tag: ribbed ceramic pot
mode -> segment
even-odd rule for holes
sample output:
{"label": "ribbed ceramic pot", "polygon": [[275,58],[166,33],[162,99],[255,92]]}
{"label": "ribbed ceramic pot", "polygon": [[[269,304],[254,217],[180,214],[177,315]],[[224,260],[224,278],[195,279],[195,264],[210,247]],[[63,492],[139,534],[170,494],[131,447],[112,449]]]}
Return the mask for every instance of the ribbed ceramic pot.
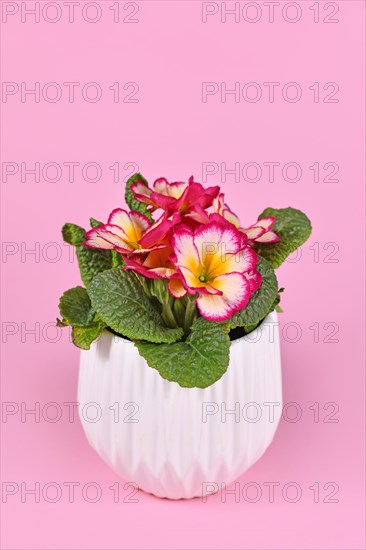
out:
{"label": "ribbed ceramic pot", "polygon": [[125,480],[137,484],[140,489],[157,496],[173,499],[200,497],[220,489],[235,480],[260,458],[271,442],[281,416],[282,402],[280,349],[277,315],[273,311],[251,335],[232,341],[229,367],[221,379],[208,388],[182,388],[177,383],[165,381],[156,370],[149,367],[132,342],[125,340],[105,331],[97,342],[93,343],[90,350],[81,352],[78,394],[80,419],[90,444],[103,459]]}

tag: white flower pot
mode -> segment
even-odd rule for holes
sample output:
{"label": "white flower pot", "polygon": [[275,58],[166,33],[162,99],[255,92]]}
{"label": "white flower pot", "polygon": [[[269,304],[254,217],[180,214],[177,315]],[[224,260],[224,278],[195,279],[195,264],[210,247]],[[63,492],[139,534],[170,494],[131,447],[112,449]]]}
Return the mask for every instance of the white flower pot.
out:
{"label": "white flower pot", "polygon": [[105,461],[125,480],[137,484],[140,489],[158,496],[174,499],[202,496],[231,483],[259,459],[271,442],[281,416],[282,402],[280,350],[277,316],[273,311],[256,330],[246,337],[233,341],[230,350],[230,363],[227,371],[221,379],[208,388],[182,388],[177,383],[165,381],[157,371],[149,367],[132,342],[125,340],[105,331],[97,342],[93,343],[90,350],[81,352],[78,394],[80,418],[90,444]]}

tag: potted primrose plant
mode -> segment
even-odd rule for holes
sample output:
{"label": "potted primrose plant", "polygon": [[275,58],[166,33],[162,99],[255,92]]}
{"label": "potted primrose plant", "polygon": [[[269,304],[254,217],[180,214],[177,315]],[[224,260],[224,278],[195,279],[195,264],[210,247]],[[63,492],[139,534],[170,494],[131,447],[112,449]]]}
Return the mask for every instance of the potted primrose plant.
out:
{"label": "potted primrose plant", "polygon": [[125,480],[152,494],[174,499],[202,496],[218,490],[221,483],[228,484],[239,476],[261,456],[272,440],[280,418],[282,401],[280,353],[277,314],[281,294],[274,270],[309,237],[312,228],[308,219],[300,210],[266,208],[253,225],[244,228],[226,203],[218,186],[205,188],[191,177],[188,182],[169,183],[165,178],[157,179],[151,187],[141,174],[136,174],[127,181],[125,197],[129,210],[118,208],[112,211],[106,224],[91,218],[89,231],[68,222],[62,230],[64,240],[75,247],[83,285],[66,291],[60,299],[61,326],[72,326],[72,342],[82,349],[78,389],[79,415],[90,444]]}

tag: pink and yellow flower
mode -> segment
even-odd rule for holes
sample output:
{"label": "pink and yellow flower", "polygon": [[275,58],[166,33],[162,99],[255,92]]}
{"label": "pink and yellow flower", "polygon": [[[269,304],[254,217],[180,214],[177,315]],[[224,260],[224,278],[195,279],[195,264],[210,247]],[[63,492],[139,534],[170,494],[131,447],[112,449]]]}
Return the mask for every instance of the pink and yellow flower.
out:
{"label": "pink and yellow flower", "polygon": [[248,228],[240,228],[240,230],[247,235],[249,241],[260,243],[268,243],[279,242],[280,238],[272,229],[273,226],[276,220],[274,217],[266,217],[259,220]]}
{"label": "pink and yellow flower", "polygon": [[253,278],[249,274],[255,270],[257,259],[256,253],[249,247],[245,245],[241,233],[230,223],[221,224],[213,221],[205,225],[200,225],[193,229],[183,225],[173,234],[172,241],[174,252],[173,262],[181,274],[184,286],[191,295],[198,293],[196,301],[199,310],[202,316],[211,321],[225,321],[247,304],[253,292]]}
{"label": "pink and yellow flower", "polygon": [[224,194],[220,193],[218,197],[214,199],[213,204],[214,212],[222,216],[236,227],[247,236],[249,241],[254,245],[254,242],[263,243],[272,243],[280,240],[279,236],[271,229],[276,220],[274,217],[266,217],[259,220],[248,228],[240,227],[240,221],[237,215],[233,213],[226,203],[224,201]]}
{"label": "pink and yellow flower", "polygon": [[[217,186],[205,188],[191,177],[188,182],[169,183],[164,177],[156,180],[151,189],[141,180],[130,186],[137,200],[148,205],[150,213],[162,208],[163,214],[153,223],[144,215],[138,212],[116,209],[109,216],[108,223],[92,229],[86,234],[85,245],[92,248],[115,250],[124,255],[125,264],[124,269],[133,271],[147,279],[165,279],[171,296],[178,299],[188,294],[193,296],[201,315],[210,321],[224,321],[247,305],[248,301],[261,284],[262,276],[256,269],[257,255],[253,248],[254,243],[274,243],[280,239],[273,230],[274,217],[263,218],[248,228],[241,228],[239,219],[225,202],[224,195]],[[153,287],[159,287],[160,283],[151,283]]]}
{"label": "pink and yellow flower", "polygon": [[135,199],[150,206],[154,209],[161,208],[165,209],[176,201],[180,199],[185,190],[188,186],[188,182],[180,182],[168,183],[165,178],[159,178],[154,183],[152,189],[143,182],[138,180],[135,184],[131,185],[131,189],[134,194]]}
{"label": "pink and yellow flower", "polygon": [[122,254],[141,254],[167,247],[162,241],[173,225],[179,222],[179,215],[168,218],[167,214],[163,214],[155,223],[151,223],[145,215],[134,211],[128,212],[122,209],[114,209],[109,217],[108,223],[92,229],[86,233],[86,239],[83,244],[91,248],[108,249],[113,249]]}
{"label": "pink and yellow flower", "polygon": [[182,216],[188,217],[198,222],[207,223],[207,214],[205,214],[205,209],[209,208],[220,191],[218,186],[205,189],[201,184],[194,181],[192,176],[188,182],[176,182],[170,183],[164,178],[160,178],[155,181],[152,190],[142,182],[137,182],[130,187],[136,199],[150,206],[153,210],[159,208],[163,209],[170,215],[177,212]]}

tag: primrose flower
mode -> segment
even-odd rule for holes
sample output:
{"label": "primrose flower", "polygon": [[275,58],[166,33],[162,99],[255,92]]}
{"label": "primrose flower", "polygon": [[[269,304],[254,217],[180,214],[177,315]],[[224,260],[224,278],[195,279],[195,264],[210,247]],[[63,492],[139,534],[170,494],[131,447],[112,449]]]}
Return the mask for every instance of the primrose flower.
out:
{"label": "primrose flower", "polygon": [[257,261],[257,255],[250,247],[245,244],[241,233],[231,224],[227,223],[223,224],[213,221],[205,225],[200,225],[193,229],[186,226],[181,226],[173,233],[172,242],[174,253],[173,262],[180,272],[184,286],[191,295],[198,293],[196,301],[199,310],[202,316],[211,321],[225,321],[247,304],[254,290],[253,279],[250,274],[255,268]]}
{"label": "primrose flower", "polygon": [[159,178],[153,183],[153,190],[140,180],[131,186],[131,189],[134,194],[136,200],[138,200],[154,208],[152,209],[165,208],[172,204],[181,197],[188,184],[187,182],[176,182],[169,184],[165,178]]}
{"label": "primrose flower", "polygon": [[214,198],[219,194],[219,187],[217,186],[205,189],[201,184],[193,181],[193,175],[188,182],[176,182],[170,183],[164,178],[160,178],[155,181],[152,190],[142,182],[138,182],[130,186],[136,199],[144,203],[150,205],[153,209],[162,208],[170,214],[177,212],[182,216],[187,216],[197,221],[207,222],[207,215],[205,216],[204,210],[212,205]]}
{"label": "primrose flower", "polygon": [[109,217],[108,223],[92,229],[86,233],[86,240],[83,244],[91,248],[108,249],[113,249],[122,254],[141,254],[166,247],[161,242],[173,225],[179,221],[179,216],[173,216],[170,220],[165,213],[155,223],[151,223],[145,215],[134,211],[128,212],[122,209],[114,209]]}
{"label": "primrose flower", "polygon": [[224,194],[220,193],[218,197],[214,199],[213,204],[214,212],[224,217],[227,221],[231,223],[247,236],[252,245],[254,242],[265,243],[269,243],[276,242],[280,240],[279,236],[271,229],[276,220],[274,217],[267,217],[259,220],[248,228],[244,228],[240,227],[240,221],[237,215],[233,213],[224,201]]}
{"label": "primrose flower", "polygon": [[273,225],[277,219],[273,217],[266,217],[262,218],[248,228],[239,228],[239,230],[246,234],[249,241],[260,243],[271,243],[280,241],[280,237],[272,230]]}

